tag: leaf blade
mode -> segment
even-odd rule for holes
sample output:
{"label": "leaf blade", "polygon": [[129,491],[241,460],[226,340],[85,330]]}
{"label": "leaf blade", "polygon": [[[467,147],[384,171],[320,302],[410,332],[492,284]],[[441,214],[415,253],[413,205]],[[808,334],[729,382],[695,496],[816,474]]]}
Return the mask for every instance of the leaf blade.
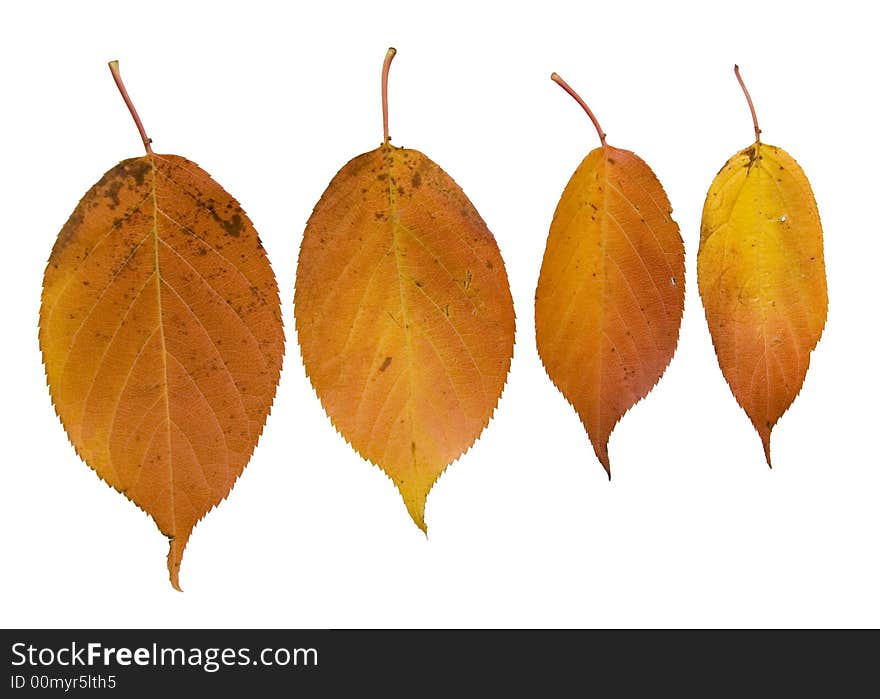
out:
{"label": "leaf blade", "polygon": [[537,348],[549,377],[576,411],[587,432],[597,457],[610,477],[607,441],[618,420],[656,384],[674,354],[683,307],[684,281],[684,248],[664,190],[648,165],[632,152],[604,145],[588,153],[564,189],[552,221],[536,291],[535,314]]}
{"label": "leaf blade", "polygon": [[414,522],[425,531],[424,508],[428,492],[445,468],[467,450],[489,422],[506,379],[513,348],[513,307],[503,263],[496,242],[464,193],[443,170],[420,152],[386,145],[354,159],[341,169],[324,193],[306,227],[298,261],[295,306],[298,337],[307,374],[334,426],[362,456],[383,469],[396,485]]}
{"label": "leaf blade", "polygon": [[[168,564],[171,582],[179,590],[178,575],[182,553],[194,525],[225,497],[247,463],[269,411],[280,371],[283,343],[277,286],[255,230],[238,203],[195,164],[177,156],[150,153],[112,167],[85,195],[58,236],[46,269],[40,317],[40,342],[52,401],[75,449],[103,480],[144,509],[170,541]],[[252,361],[254,344],[262,361]],[[224,259],[209,258],[209,249]]]}
{"label": "leaf blade", "polygon": [[800,392],[809,365],[810,355],[821,336],[827,316],[827,287],[825,276],[822,230],[818,210],[807,176],[793,158],[781,148],[758,142],[731,157],[712,182],[704,204],[698,260],[698,282],[707,320],[722,374],[761,438],[767,464],[771,466],[770,437],[773,428]]}

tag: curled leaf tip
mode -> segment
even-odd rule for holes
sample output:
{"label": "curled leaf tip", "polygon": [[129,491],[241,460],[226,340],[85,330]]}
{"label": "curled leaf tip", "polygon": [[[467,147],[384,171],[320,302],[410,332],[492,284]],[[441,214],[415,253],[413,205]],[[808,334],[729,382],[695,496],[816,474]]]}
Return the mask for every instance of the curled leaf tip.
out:
{"label": "curled leaf tip", "polygon": [[770,428],[767,428],[766,431],[760,431],[760,435],[765,456],[768,467],[772,469],[771,455],[770,448],[770,438],[771,432]]}
{"label": "curled leaf tip", "polygon": [[427,526],[425,521],[423,512],[423,510],[421,514],[416,513],[412,508],[411,510],[408,505],[408,511],[411,517],[416,525],[424,534],[427,538]]}
{"label": "curled leaf tip", "polygon": [[427,527],[424,519],[427,493],[415,493],[405,492],[398,486],[401,491],[407,510],[416,526],[427,536]]}
{"label": "curled leaf tip", "polygon": [[179,572],[185,547],[189,538],[188,535],[184,537],[169,537],[169,552],[167,558],[167,563],[170,581],[173,588],[179,592],[183,592],[179,584]]}
{"label": "curled leaf tip", "polygon": [[598,442],[593,442],[594,451],[605,471],[610,482],[611,478],[611,472],[610,461],[607,449],[607,441],[604,445]]}

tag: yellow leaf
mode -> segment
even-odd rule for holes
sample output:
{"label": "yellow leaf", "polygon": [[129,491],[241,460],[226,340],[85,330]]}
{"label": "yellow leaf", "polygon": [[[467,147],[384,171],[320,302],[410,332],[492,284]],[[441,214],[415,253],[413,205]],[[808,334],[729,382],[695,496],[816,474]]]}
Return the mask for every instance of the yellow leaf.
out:
{"label": "yellow leaf", "polygon": [[769,466],[771,430],[799,393],[809,365],[810,355],[822,333],[827,315],[827,294],[823,250],[823,236],[817,206],[807,177],[794,159],[782,149],[760,142],[760,131],[752,108],[757,142],[730,158],[713,181],[704,204],[698,260],[698,285],[720,367],[738,403],[743,407],[761,438]]}

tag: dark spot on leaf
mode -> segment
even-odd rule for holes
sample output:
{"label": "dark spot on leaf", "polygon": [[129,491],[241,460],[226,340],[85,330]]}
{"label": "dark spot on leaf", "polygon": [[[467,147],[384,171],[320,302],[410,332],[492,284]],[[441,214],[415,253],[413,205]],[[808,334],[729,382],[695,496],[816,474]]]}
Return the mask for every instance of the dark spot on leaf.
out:
{"label": "dark spot on leaf", "polygon": [[104,193],[104,197],[111,199],[112,203],[111,208],[115,208],[120,204],[119,193],[123,185],[123,181],[120,179],[115,179],[108,187]]}
{"label": "dark spot on leaf", "polygon": [[421,176],[419,172],[415,172],[411,180],[411,185],[414,189],[420,187],[421,183]]}
{"label": "dark spot on leaf", "polygon": [[379,369],[380,372],[384,372],[390,365],[392,361],[392,357],[388,356],[386,356],[384,360],[380,366]]}
{"label": "dark spot on leaf", "polygon": [[219,221],[227,234],[233,237],[239,237],[243,228],[243,220],[239,214],[234,214],[231,219],[227,221],[219,220]]}
{"label": "dark spot on leaf", "polygon": [[746,149],[745,153],[749,156],[749,161],[746,166],[747,168],[751,169],[756,159],[758,159],[757,151],[754,145]]}
{"label": "dark spot on leaf", "polygon": [[149,161],[144,158],[139,158],[128,161],[124,161],[129,163],[127,174],[135,179],[137,185],[141,187],[144,183],[146,173],[151,170],[151,165]]}

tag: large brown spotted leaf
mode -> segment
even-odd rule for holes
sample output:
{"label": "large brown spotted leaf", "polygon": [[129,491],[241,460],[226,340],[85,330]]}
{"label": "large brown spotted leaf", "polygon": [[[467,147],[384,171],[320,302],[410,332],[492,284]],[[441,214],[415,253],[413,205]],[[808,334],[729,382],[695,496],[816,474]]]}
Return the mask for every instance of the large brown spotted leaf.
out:
{"label": "large brown spotted leaf", "polygon": [[438,165],[418,151],[390,146],[386,126],[385,144],[352,160],[335,176],[318,203],[306,227],[299,257],[295,301],[297,331],[306,371],[332,423],[360,454],[382,468],[397,486],[415,523],[425,531],[424,511],[427,495],[442,471],[470,447],[489,422],[504,385],[513,352],[514,312],[504,265],[496,241],[463,191]]}
{"label": "large brown spotted leaf", "polygon": [[40,341],[52,401],[76,451],[100,477],[147,512],[170,541],[168,569],[175,588],[183,551],[194,525],[226,496],[249,460],[270,409],[282,362],[283,338],[276,282],[256,232],[239,203],[195,164],[179,156],[153,154],[145,137],[148,154],[116,165],[87,192],[58,236],[45,271],[40,319]]}

